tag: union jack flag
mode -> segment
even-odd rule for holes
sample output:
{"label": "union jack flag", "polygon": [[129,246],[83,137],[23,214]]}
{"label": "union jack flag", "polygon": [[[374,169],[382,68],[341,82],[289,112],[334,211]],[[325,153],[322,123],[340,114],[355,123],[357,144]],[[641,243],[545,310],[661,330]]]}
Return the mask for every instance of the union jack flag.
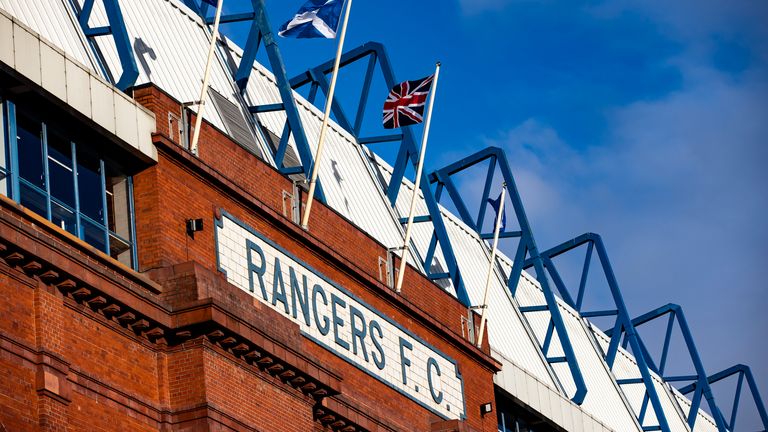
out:
{"label": "union jack flag", "polygon": [[423,79],[402,82],[394,86],[388,95],[383,108],[383,126],[387,129],[392,129],[415,124],[422,123],[425,103],[433,82],[434,74]]}

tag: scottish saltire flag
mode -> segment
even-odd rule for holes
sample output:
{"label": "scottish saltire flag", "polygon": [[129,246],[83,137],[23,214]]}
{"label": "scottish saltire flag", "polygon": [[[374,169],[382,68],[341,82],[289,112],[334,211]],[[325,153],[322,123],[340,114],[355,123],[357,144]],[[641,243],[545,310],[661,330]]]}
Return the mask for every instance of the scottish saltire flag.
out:
{"label": "scottish saltire flag", "polygon": [[206,3],[212,6],[217,7],[218,5],[218,0],[200,0],[204,3]]}
{"label": "scottish saltire flag", "polygon": [[[487,201],[489,205],[493,208],[496,214],[496,218],[494,218],[494,225],[496,219],[498,216],[501,200],[501,192],[498,198],[494,199],[488,198]],[[506,207],[502,214],[500,227],[499,231],[503,233],[506,225]],[[495,225],[494,228],[495,230]]]}
{"label": "scottish saltire flag", "polygon": [[433,82],[434,75],[432,75],[421,79],[412,81],[406,81],[398,84],[393,87],[388,95],[383,108],[383,126],[387,129],[392,129],[415,124],[422,123],[425,103]]}
{"label": "scottish saltire flag", "polygon": [[305,38],[335,38],[340,19],[344,1],[342,0],[308,0],[298,11],[292,19],[281,26],[277,35],[284,37]]}

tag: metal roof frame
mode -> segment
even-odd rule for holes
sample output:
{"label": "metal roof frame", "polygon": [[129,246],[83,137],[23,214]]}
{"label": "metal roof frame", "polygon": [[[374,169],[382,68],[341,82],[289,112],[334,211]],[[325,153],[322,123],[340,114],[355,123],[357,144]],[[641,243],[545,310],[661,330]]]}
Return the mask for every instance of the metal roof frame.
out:
{"label": "metal roof frame", "polygon": [[122,74],[114,85],[123,92],[134,85],[139,75],[139,70],[137,66],[123,16],[119,4],[119,0],[102,0],[109,25],[99,27],[91,27],[89,23],[94,6],[95,0],[84,0],[83,6],[79,9],[76,2],[72,0],[72,5],[84,34],[89,40],[97,58],[103,63],[101,55],[93,42],[95,37],[111,35],[115,44],[122,69]]}
{"label": "metal roof frame", "polygon": [[[604,360],[612,371],[613,369],[621,338],[624,334],[634,353],[642,352],[642,344],[632,322],[624,301],[604,244],[599,234],[587,233],[540,253],[544,264],[563,300],[579,313],[583,318],[616,316],[613,326],[613,333]],[[587,288],[587,281],[593,254],[595,250],[616,309],[595,311],[583,311],[583,305],[584,296]],[[671,430],[651,375],[649,366],[644,356],[636,355],[637,366],[641,375],[640,380],[616,380],[619,385],[643,383],[646,391],[644,398],[643,407],[638,415],[638,421],[642,426],[648,401],[650,401],[656,415],[659,430],[667,432]],[[587,249],[579,281],[577,296],[575,301],[560,275],[553,261],[557,257],[580,248],[587,244]],[[530,259],[523,264],[525,269],[530,268],[533,264]]]}
{"label": "metal roof frame", "polygon": [[[339,67],[342,68],[359,61],[367,61],[368,65],[356,115],[352,123],[336,99],[332,104],[332,109],[336,122],[356,138],[359,144],[370,144],[382,142],[401,142],[391,178],[386,191],[391,206],[395,209],[397,200],[408,163],[417,166],[419,154],[413,130],[409,127],[401,128],[402,133],[377,137],[360,137],[360,131],[374,74],[378,65],[388,89],[397,84],[393,70],[384,46],[380,43],[368,42],[343,54]],[[433,280],[450,278],[460,302],[469,308],[470,302],[444,222],[441,215],[438,200],[431,190],[426,174],[422,173],[420,187],[429,215],[415,216],[414,223],[431,223],[434,230],[429,250],[424,259],[423,266],[427,277]],[[291,85],[295,90],[311,83],[310,93],[308,100],[314,104],[318,89],[327,94],[329,86],[326,76],[332,72],[333,64],[332,59],[290,79]],[[431,273],[435,253],[438,243],[446,262],[447,272]],[[406,218],[400,218],[400,224],[406,223]]]}
{"label": "metal roof frame", "polygon": [[[746,365],[738,364],[710,376],[706,379],[709,384],[713,384],[717,382],[728,378],[732,376],[738,376],[737,386],[735,390],[730,421],[725,422],[726,427],[731,431],[735,430],[736,417],[740,403],[744,379],[746,378],[747,383],[757,410],[763,424],[764,430],[768,430],[768,414],[762,399],[750,368]],[[697,383],[695,382],[678,390],[684,395],[695,392]]]}
{"label": "metal roof frame", "polygon": [[[641,338],[639,345],[640,352],[633,352],[636,358],[644,357],[649,367],[667,383],[690,381],[695,383],[694,392],[687,420],[689,427],[693,430],[701,402],[702,396],[706,399],[717,428],[719,432],[728,432],[723,416],[716,403],[705,370],[681,307],[675,304],[668,304],[642,315],[632,320],[632,327],[636,328],[648,322],[668,316],[667,324],[661,356],[657,365]],[[673,376],[664,374],[675,322],[677,323],[695,370],[695,375]],[[626,329],[615,329],[607,329],[606,334],[613,339],[616,333],[627,333]],[[646,393],[641,410],[641,417],[643,417],[647,408],[648,398]],[[635,380],[621,380],[620,384],[628,384]],[[626,337],[622,346],[628,345]]]}
{"label": "metal roof frame", "polygon": [[[282,102],[275,104],[248,106],[248,110],[252,115],[277,111],[285,111],[286,121],[278,147],[273,155],[277,169],[285,175],[302,174],[308,179],[314,162],[307,137],[300,117],[296,101],[287,77],[284,63],[274,34],[269,23],[264,0],[251,0],[252,11],[241,13],[223,15],[220,19],[220,24],[243,22],[250,22],[250,29],[239,66],[232,76],[241,92],[245,92],[250,76],[253,72],[257,54],[262,44],[264,45]],[[202,18],[207,25],[213,24],[213,17],[208,17],[209,4],[198,0],[183,0],[185,4]],[[301,164],[293,167],[283,167],[291,133],[292,133]],[[316,194],[321,203],[326,201],[321,182],[318,182]]]}
{"label": "metal roof frame", "polygon": [[[518,190],[504,151],[497,147],[489,147],[445,167],[435,171],[429,176],[431,183],[437,183],[435,194],[439,200],[443,190],[447,190],[462,220],[473,229],[484,239],[492,238],[493,232],[481,232],[486,210],[485,202],[489,199],[496,168],[500,169],[502,178],[508,187],[509,196],[520,230],[516,231],[506,231],[499,234],[499,238],[519,238],[518,244],[511,271],[507,283],[507,287],[514,298],[523,270],[527,255],[534,268],[547,304],[519,308],[522,313],[549,311],[550,315],[549,329],[541,347],[540,347],[548,364],[567,362],[576,390],[571,399],[574,403],[581,404],[586,397],[587,387],[581,371],[553,291],[545,274],[545,261],[539,252]],[[477,219],[473,218],[462,196],[454,182],[452,176],[486,161],[490,161],[487,172],[485,184],[481,198]],[[557,332],[564,354],[561,358],[548,356],[553,331]]]}

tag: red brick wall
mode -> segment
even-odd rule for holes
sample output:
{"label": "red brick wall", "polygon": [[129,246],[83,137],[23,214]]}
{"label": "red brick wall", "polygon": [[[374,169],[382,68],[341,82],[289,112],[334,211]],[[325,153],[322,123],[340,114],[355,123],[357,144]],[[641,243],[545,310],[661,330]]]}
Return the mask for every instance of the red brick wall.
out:
{"label": "red brick wall", "polygon": [[[199,160],[169,141],[158,138],[160,163],[154,168],[161,204],[158,209],[160,224],[150,228],[142,224],[142,229],[164,232],[169,242],[162,243],[160,255],[170,261],[194,260],[214,271],[216,263],[213,228],[196,233],[193,241],[185,235],[183,221],[188,218],[203,217],[205,225],[211,223],[216,209],[224,209],[286,249],[397,322],[407,326],[426,341],[460,362],[465,383],[469,423],[478,430],[488,425],[479,416],[479,404],[493,400],[492,375],[488,369],[472,361],[464,351],[456,349],[456,339],[445,340],[445,331],[461,339],[461,317],[466,316],[467,310],[457,301],[425,278],[409,268],[402,297],[398,297],[377,281],[379,273],[378,258],[386,256],[386,248],[329,208],[320,204],[313,208],[313,221],[308,235],[283,215],[282,190],[291,192],[291,182],[268,165],[204,123],[199,142]],[[406,425],[423,425],[426,429],[433,415],[418,407],[393,417],[393,413],[402,411],[403,403],[410,403],[391,389],[351,366],[343,360],[307,341],[308,349],[320,356],[324,364],[329,364],[344,374],[344,396],[383,418],[398,418]],[[418,312],[420,318],[442,331],[428,331],[417,324],[411,311]],[[154,103],[172,112],[166,96],[154,91],[153,96],[167,101]],[[142,265],[155,265],[154,261],[141,260]],[[494,419],[488,429],[496,428]]]}
{"label": "red brick wall", "polygon": [[[378,257],[387,254],[383,246],[324,205],[316,206],[309,234],[282,215],[282,190],[291,191],[290,181],[206,124],[200,139],[201,158],[197,158],[158,134],[159,162],[134,176],[139,270],[157,282],[134,272],[13,203],[0,198],[0,400],[0,422],[9,431],[56,430],[79,431],[233,431],[237,430],[288,431],[334,430],[331,424],[353,425],[358,430],[431,430],[435,415],[300,334],[297,326],[228,283],[216,268],[213,221],[217,211],[223,208],[459,363],[464,383],[468,418],[461,428],[495,432],[495,418],[484,419],[479,416],[479,404],[493,400],[492,374],[498,364],[462,338],[461,319],[468,310],[414,270],[407,271],[404,292],[398,296],[378,280]],[[167,135],[167,113],[180,111],[177,103],[152,86],[136,90],[136,99],[156,112],[159,133]],[[191,238],[185,233],[185,219],[204,218],[205,229]],[[243,355],[253,350],[265,364]]]}

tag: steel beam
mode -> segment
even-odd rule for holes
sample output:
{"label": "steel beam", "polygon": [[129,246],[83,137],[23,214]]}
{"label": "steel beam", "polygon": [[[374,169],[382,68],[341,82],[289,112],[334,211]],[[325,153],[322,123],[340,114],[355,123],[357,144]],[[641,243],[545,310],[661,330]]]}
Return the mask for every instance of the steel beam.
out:
{"label": "steel beam", "polygon": [[[632,320],[632,325],[636,327],[665,316],[670,315],[664,342],[662,358],[657,369],[662,378],[674,381],[678,378],[692,378],[695,383],[691,409],[688,416],[689,427],[693,430],[697,416],[702,397],[706,400],[719,432],[727,432],[725,421],[717,405],[697,349],[681,307],[674,304],[669,304],[642,315]],[[682,335],[696,374],[688,377],[663,377],[663,371],[667,360],[665,354],[668,350],[671,342],[671,332],[669,323],[676,323]],[[645,357],[650,361],[650,354],[644,349],[641,353],[635,352],[636,357]]]}
{"label": "steel beam", "polygon": [[[477,232],[481,238],[490,233],[482,231],[485,204],[490,196],[491,184],[498,167],[509,192],[509,196],[520,229],[519,233],[514,231],[510,236],[520,238],[516,255],[507,284],[510,291],[514,297],[523,270],[522,263],[529,254],[530,261],[535,268],[546,302],[545,308],[550,312],[551,327],[541,348],[545,357],[549,363],[566,362],[577,390],[571,398],[577,405],[583,402],[587,392],[587,388],[554,293],[544,272],[546,261],[539,252],[509,165],[503,150],[497,147],[488,147],[445,167],[435,171],[429,176],[431,183],[437,183],[437,189],[447,191],[463,222]],[[472,215],[452,176],[489,160],[489,169],[487,173],[483,193],[480,198],[480,210],[476,221]],[[547,355],[553,331],[556,331],[560,341],[564,356],[553,358]]]}
{"label": "steel beam", "polygon": [[[314,161],[308,140],[300,116],[297,104],[288,80],[284,63],[268,18],[264,0],[251,0],[252,11],[226,15],[221,18],[221,24],[244,22],[250,22],[249,32],[239,65],[233,73],[233,77],[241,92],[244,93],[252,73],[258,51],[263,44],[282,102],[271,104],[246,107],[251,114],[271,112],[282,110],[286,115],[286,121],[277,150],[272,155],[279,171],[285,175],[299,173],[309,177]],[[292,134],[301,164],[297,167],[283,167],[283,160],[288,147],[288,139]],[[208,16],[208,4],[194,0],[184,0],[185,4],[201,17],[208,24],[212,24],[212,18]],[[325,203],[325,195],[320,181],[315,193],[318,199]]]}
{"label": "steel beam", "polygon": [[[376,137],[360,137],[359,135],[374,73],[378,69],[383,76],[387,90],[396,84],[395,76],[385,49],[380,43],[368,42],[343,54],[340,60],[340,69],[362,60],[367,62],[363,87],[354,119],[350,119],[342,108],[338,100],[334,100],[331,108],[336,122],[356,138],[359,144],[368,144],[380,142],[400,142],[400,147],[389,185],[385,187],[391,207],[396,208],[396,201],[401,188],[408,163],[416,167],[418,159],[418,152],[413,131],[410,127],[401,128],[401,134]],[[433,236],[423,264],[424,269],[431,278],[448,275],[452,282],[458,299],[466,306],[471,306],[451,243],[435,195],[431,189],[424,172],[419,186],[428,210],[428,215],[417,216],[416,220],[423,223],[430,222],[434,230]],[[328,86],[326,76],[333,71],[333,61],[330,60],[296,76],[289,81],[293,89],[298,89],[306,85],[311,85],[313,91],[319,89],[327,94]],[[437,246],[439,246],[446,262],[447,272],[434,275],[430,271]]]}
{"label": "steel beam", "polygon": [[[97,37],[103,36],[112,35],[122,70],[120,78],[113,84],[122,91],[126,91],[128,88],[133,87],[139,75],[139,70],[135,60],[134,54],[123,16],[119,4],[118,0],[102,0],[109,25],[100,27],[91,27],[89,23],[93,10],[95,0],[84,0],[83,7],[79,10],[75,10],[80,25],[86,37],[92,40]],[[96,56],[101,59],[100,55],[97,51]]]}
{"label": "steel beam", "polygon": [[[642,424],[649,401],[653,408],[657,418],[659,430],[669,431],[670,427],[654,384],[646,357],[639,354],[646,351],[633,325],[609,259],[607,251],[601,237],[593,233],[586,233],[547,250],[540,254],[546,258],[548,265],[548,270],[552,270],[556,273],[554,260],[558,257],[586,245],[587,249],[575,302],[564,284],[558,284],[558,288],[565,300],[585,318],[601,316],[616,316],[613,327],[606,332],[610,338],[609,346],[604,359],[611,370],[613,367],[621,338],[624,337],[625,343],[629,344],[635,354],[638,368],[641,378],[626,380],[618,380],[620,385],[632,383],[643,383],[645,387],[644,408],[638,415],[638,421]],[[595,250],[616,310],[585,311],[582,307],[586,289],[587,277]],[[523,267],[528,268],[534,264],[529,259]]]}
{"label": "steel beam", "polygon": [[[736,417],[740,403],[740,397],[744,379],[746,381],[762,423],[764,430],[768,430],[768,413],[761,397],[753,375],[749,367],[741,364],[738,364],[710,376],[706,379],[709,384],[713,384],[735,375],[738,377],[737,387],[735,391],[730,420],[727,425],[729,431],[735,431],[736,421]],[[684,395],[696,391],[698,382],[693,383],[678,390]]]}

